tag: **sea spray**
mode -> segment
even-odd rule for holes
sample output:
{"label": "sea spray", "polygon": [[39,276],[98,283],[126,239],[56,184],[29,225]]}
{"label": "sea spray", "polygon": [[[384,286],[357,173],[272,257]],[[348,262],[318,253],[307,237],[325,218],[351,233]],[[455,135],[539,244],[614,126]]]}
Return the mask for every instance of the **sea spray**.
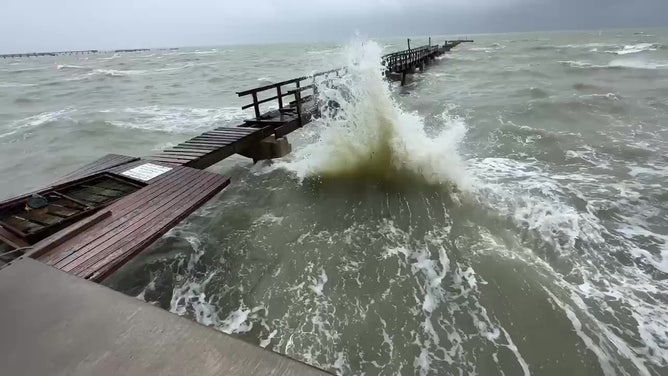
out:
{"label": "sea spray", "polygon": [[444,124],[439,133],[432,137],[425,131],[423,119],[416,113],[410,113],[402,109],[392,96],[390,84],[384,78],[384,68],[382,62],[382,49],[375,41],[357,40],[350,43],[345,50],[347,74],[333,82],[329,82],[319,88],[319,99],[322,104],[319,126],[320,131],[317,140],[296,151],[292,160],[288,162],[279,162],[278,166],[291,170],[301,179],[312,177],[327,179],[364,179],[394,183],[407,181],[430,184],[454,184],[461,188],[468,186],[464,163],[458,153],[458,146],[466,133],[465,123],[461,119],[444,116]]}

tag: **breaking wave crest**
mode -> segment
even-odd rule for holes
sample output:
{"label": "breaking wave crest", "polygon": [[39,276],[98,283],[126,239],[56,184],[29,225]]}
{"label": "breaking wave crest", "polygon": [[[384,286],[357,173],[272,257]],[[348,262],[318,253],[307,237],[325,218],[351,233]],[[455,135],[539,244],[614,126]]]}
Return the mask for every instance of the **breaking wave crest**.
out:
{"label": "breaking wave crest", "polygon": [[662,62],[654,62],[641,59],[616,59],[607,64],[594,64],[589,62],[579,61],[561,61],[558,63],[572,68],[583,69],[642,69],[651,70],[668,68],[668,62],[660,61]]}
{"label": "breaking wave crest", "polygon": [[468,184],[464,164],[457,151],[459,143],[468,131],[463,120],[451,117],[446,113],[443,117],[443,128],[434,135],[428,134],[424,126],[424,120],[416,113],[410,113],[402,109],[392,97],[388,83],[384,79],[381,58],[382,47],[371,41],[355,41],[346,48],[348,74],[337,80],[320,85],[319,98],[323,104],[321,111],[322,115],[317,140],[296,151],[293,161],[278,164],[292,171],[301,179],[310,177],[364,179],[394,183],[411,178],[413,184],[416,178],[427,184],[454,184],[463,188]]}

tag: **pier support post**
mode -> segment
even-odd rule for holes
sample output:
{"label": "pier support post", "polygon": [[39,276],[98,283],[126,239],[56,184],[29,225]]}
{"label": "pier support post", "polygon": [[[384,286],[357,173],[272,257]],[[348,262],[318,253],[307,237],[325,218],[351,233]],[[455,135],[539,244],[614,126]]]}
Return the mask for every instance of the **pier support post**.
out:
{"label": "pier support post", "polygon": [[402,71],[401,74],[401,86],[405,86],[406,82],[406,75],[407,75],[406,71]]}
{"label": "pier support post", "polygon": [[288,154],[292,151],[291,145],[285,137],[279,138],[278,139],[272,135],[238,153],[254,160],[254,162],[282,157]]}

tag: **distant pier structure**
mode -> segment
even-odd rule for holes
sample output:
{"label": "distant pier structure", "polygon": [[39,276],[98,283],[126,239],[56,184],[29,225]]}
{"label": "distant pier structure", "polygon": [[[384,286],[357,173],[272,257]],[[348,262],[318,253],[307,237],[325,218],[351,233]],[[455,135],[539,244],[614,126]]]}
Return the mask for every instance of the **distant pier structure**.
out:
{"label": "distant pier structure", "polygon": [[472,43],[473,40],[466,38],[462,38],[454,40],[446,40],[443,45],[432,45],[430,36],[429,44],[415,48],[411,48],[411,39],[407,39],[408,49],[396,52],[383,56],[383,61],[386,68],[386,75],[389,77],[400,76],[402,86],[406,84],[407,74],[415,73],[417,69],[424,71],[427,65],[437,57],[449,51],[453,48],[463,43]]}
{"label": "distant pier structure", "polygon": [[90,50],[78,50],[66,51],[44,52],[14,53],[16,54],[0,54],[0,57],[4,59],[11,58],[21,58],[38,57],[51,56],[74,55],[99,54],[100,53],[130,53],[137,52],[150,51],[150,49],[143,48],[141,49],[121,49],[106,51],[96,50],[98,49]]}

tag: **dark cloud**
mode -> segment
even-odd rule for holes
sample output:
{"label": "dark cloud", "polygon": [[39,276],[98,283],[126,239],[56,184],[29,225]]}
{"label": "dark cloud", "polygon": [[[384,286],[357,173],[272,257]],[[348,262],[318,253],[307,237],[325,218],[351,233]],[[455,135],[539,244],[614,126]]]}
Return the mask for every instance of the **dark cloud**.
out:
{"label": "dark cloud", "polygon": [[110,0],[102,1],[80,0],[2,0],[0,16],[0,52],[97,48],[104,49],[116,48],[287,42],[292,41],[328,41],[348,39],[355,31],[373,37],[501,32],[543,30],[665,26],[668,22],[668,0],[329,0],[220,0]]}

